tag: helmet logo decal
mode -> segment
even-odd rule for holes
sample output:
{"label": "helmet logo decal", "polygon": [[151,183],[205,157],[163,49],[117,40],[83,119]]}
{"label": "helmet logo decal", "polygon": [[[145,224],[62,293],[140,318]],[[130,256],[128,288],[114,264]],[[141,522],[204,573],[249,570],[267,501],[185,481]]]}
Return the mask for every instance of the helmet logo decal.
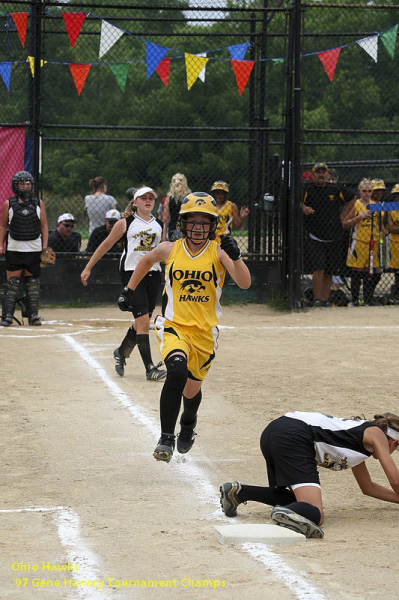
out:
{"label": "helmet logo decal", "polygon": [[195,201],[195,205],[205,205],[206,203],[206,201],[202,199],[198,199]]}

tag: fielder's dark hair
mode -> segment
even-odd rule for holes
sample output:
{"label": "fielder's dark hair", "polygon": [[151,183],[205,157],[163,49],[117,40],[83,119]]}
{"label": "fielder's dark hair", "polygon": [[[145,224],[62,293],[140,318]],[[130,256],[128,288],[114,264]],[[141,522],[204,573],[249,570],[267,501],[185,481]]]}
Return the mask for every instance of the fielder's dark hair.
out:
{"label": "fielder's dark hair", "polygon": [[386,434],[388,427],[394,430],[399,433],[399,416],[389,412],[378,414],[374,415],[374,420],[371,422],[379,427]]}

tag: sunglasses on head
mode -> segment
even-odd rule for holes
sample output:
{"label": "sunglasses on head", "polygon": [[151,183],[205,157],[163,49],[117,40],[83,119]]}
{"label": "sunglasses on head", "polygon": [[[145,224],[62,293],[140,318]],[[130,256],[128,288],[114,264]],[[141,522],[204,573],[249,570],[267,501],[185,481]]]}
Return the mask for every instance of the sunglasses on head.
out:
{"label": "sunglasses on head", "polygon": [[64,221],[63,226],[66,228],[74,228],[75,224],[73,223],[65,223]]}

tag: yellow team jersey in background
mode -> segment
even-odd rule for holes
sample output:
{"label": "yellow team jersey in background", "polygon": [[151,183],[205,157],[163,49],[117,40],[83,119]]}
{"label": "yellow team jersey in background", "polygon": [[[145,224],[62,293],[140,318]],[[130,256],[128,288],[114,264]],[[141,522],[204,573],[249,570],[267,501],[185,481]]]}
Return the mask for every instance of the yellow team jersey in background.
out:
{"label": "yellow team jersey in background", "polygon": [[207,330],[217,325],[221,313],[220,300],[226,272],[217,255],[217,241],[208,241],[204,248],[197,254],[193,255],[188,248],[184,238],[176,241],[166,264],[165,275],[165,283],[162,302],[163,310],[163,316],[170,321],[186,327],[196,327],[203,330]]}
{"label": "yellow team jersey in background", "polygon": [[232,224],[233,218],[232,205],[231,201],[227,201],[220,210],[218,207],[218,223],[216,231],[216,241],[220,244],[220,235],[230,235],[232,230]]}

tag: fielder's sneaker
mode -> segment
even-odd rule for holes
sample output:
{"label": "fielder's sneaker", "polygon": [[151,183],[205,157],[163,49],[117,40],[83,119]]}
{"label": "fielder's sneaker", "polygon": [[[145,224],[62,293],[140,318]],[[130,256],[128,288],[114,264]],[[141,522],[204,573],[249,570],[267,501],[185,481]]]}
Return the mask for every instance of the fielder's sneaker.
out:
{"label": "fielder's sneaker", "polygon": [[152,364],[149,365],[146,372],[146,376],[147,380],[152,381],[160,381],[166,378],[167,372],[166,370],[162,370],[159,368],[162,364],[162,362],[159,362],[156,366]]}
{"label": "fielder's sneaker", "polygon": [[184,454],[188,452],[192,447],[194,443],[196,434],[194,430],[196,426],[197,422],[197,416],[192,423],[188,425],[184,424],[181,418],[180,421],[181,429],[177,439],[177,449],[180,454]]}
{"label": "fielder's sneaker", "polygon": [[119,350],[119,348],[118,348],[114,350],[113,354],[115,361],[115,369],[117,374],[121,377],[123,377],[124,373],[124,368],[126,363],[126,359],[120,355]]}
{"label": "fielder's sneaker", "polygon": [[154,451],[153,455],[155,459],[159,461],[163,461],[169,463],[173,455],[175,444],[175,435],[169,434],[164,434],[162,433],[157,446]]}
{"label": "fielder's sneaker", "polygon": [[243,502],[238,498],[238,494],[241,489],[241,483],[235,481],[231,483],[228,482],[221,485],[220,490],[221,494],[220,498],[220,502],[222,510],[227,517],[233,517],[237,516],[237,507]]}
{"label": "fielder's sneaker", "polygon": [[271,512],[271,520],[277,525],[288,528],[298,533],[304,534],[306,538],[317,538],[321,539],[325,536],[323,530],[318,526],[316,524],[288,508],[280,506],[276,506]]}

